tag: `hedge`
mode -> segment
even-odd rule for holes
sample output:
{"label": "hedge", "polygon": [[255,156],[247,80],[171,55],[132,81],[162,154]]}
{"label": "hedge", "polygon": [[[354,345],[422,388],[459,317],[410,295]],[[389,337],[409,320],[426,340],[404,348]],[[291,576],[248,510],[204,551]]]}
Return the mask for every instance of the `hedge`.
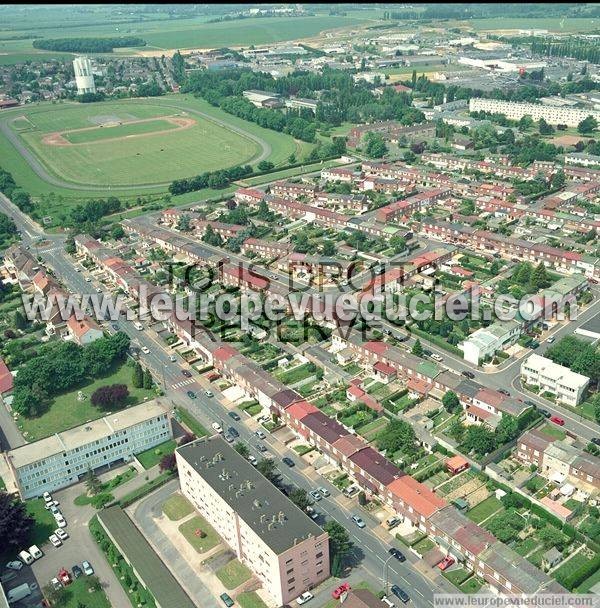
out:
{"label": "hedge", "polygon": [[140,487],[124,496],[115,503],[124,508],[132,504],[150,493],[167,482],[177,477],[177,471],[165,471],[157,477]]}
{"label": "hedge", "polygon": [[600,555],[596,555],[596,556],[569,575],[565,576],[559,576],[557,578],[558,582],[571,591],[572,591],[596,572],[600,567]]}
{"label": "hedge", "polygon": [[559,529],[563,529],[563,521],[557,517],[551,514],[546,510],[542,507],[534,503],[533,502],[530,509],[533,515],[534,514],[538,516]]}

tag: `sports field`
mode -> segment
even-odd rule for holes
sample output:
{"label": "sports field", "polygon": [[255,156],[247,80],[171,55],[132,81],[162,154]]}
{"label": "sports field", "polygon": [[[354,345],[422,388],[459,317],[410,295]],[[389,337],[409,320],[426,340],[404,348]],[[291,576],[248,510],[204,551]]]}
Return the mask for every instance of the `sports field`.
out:
{"label": "sports field", "polygon": [[51,174],[72,184],[125,186],[162,183],[216,169],[255,161],[266,152],[263,145],[246,134],[202,116],[160,104],[149,104],[141,100],[134,103],[122,102],[95,104],[66,104],[61,107],[48,106],[24,110],[23,115],[30,124],[25,130],[23,120],[18,121],[16,131],[24,143]]}

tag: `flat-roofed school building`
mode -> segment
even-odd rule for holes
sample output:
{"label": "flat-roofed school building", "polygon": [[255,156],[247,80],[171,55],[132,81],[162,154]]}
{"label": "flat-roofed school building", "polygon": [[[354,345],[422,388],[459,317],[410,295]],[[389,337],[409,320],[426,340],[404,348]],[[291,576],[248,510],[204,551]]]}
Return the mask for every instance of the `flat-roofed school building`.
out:
{"label": "flat-roofed school building", "polygon": [[288,604],[302,593],[315,587],[329,577],[329,536],[302,511],[219,436],[195,441],[180,448],[176,452],[181,490],[199,512],[215,529],[236,554],[239,560],[249,567],[278,605]]}
{"label": "flat-roofed school building", "polygon": [[46,491],[51,492],[78,482],[88,471],[122,462],[130,461],[134,455],[170,439],[173,435],[167,402],[159,398],[115,413],[11,450],[5,456],[22,499],[40,496]]}

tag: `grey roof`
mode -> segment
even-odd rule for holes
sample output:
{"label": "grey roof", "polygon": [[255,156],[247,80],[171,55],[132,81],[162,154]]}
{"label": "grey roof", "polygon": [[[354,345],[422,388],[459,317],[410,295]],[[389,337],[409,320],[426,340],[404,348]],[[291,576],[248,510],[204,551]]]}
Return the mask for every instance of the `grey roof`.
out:
{"label": "grey roof", "polygon": [[[280,554],[293,546],[300,540],[323,535],[324,531],[258,471],[220,436],[197,440],[178,449],[179,456],[185,459],[194,469],[238,515],[249,526],[253,529],[276,554]],[[208,466],[219,453],[221,458],[212,466]]]}
{"label": "grey roof", "polygon": [[482,387],[481,385],[474,381],[469,379],[465,379],[460,382],[456,388],[456,392],[460,395],[461,394],[473,399]]}
{"label": "grey roof", "polygon": [[123,553],[127,561],[131,564],[143,585],[148,588],[158,605],[165,607],[190,608],[196,608],[194,604],[174,577],[152,548],[146,539],[120,507],[115,506],[98,512],[98,520],[111,537],[118,545],[119,551]]}

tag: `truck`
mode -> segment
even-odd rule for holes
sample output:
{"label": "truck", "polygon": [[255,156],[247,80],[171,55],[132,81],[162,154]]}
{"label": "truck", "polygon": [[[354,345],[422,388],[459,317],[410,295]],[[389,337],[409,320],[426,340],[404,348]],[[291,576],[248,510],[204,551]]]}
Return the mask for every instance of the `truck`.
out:
{"label": "truck", "polygon": [[23,584],[13,588],[8,591],[7,596],[8,603],[14,603],[28,596],[32,593],[31,589],[28,583],[23,583]]}

